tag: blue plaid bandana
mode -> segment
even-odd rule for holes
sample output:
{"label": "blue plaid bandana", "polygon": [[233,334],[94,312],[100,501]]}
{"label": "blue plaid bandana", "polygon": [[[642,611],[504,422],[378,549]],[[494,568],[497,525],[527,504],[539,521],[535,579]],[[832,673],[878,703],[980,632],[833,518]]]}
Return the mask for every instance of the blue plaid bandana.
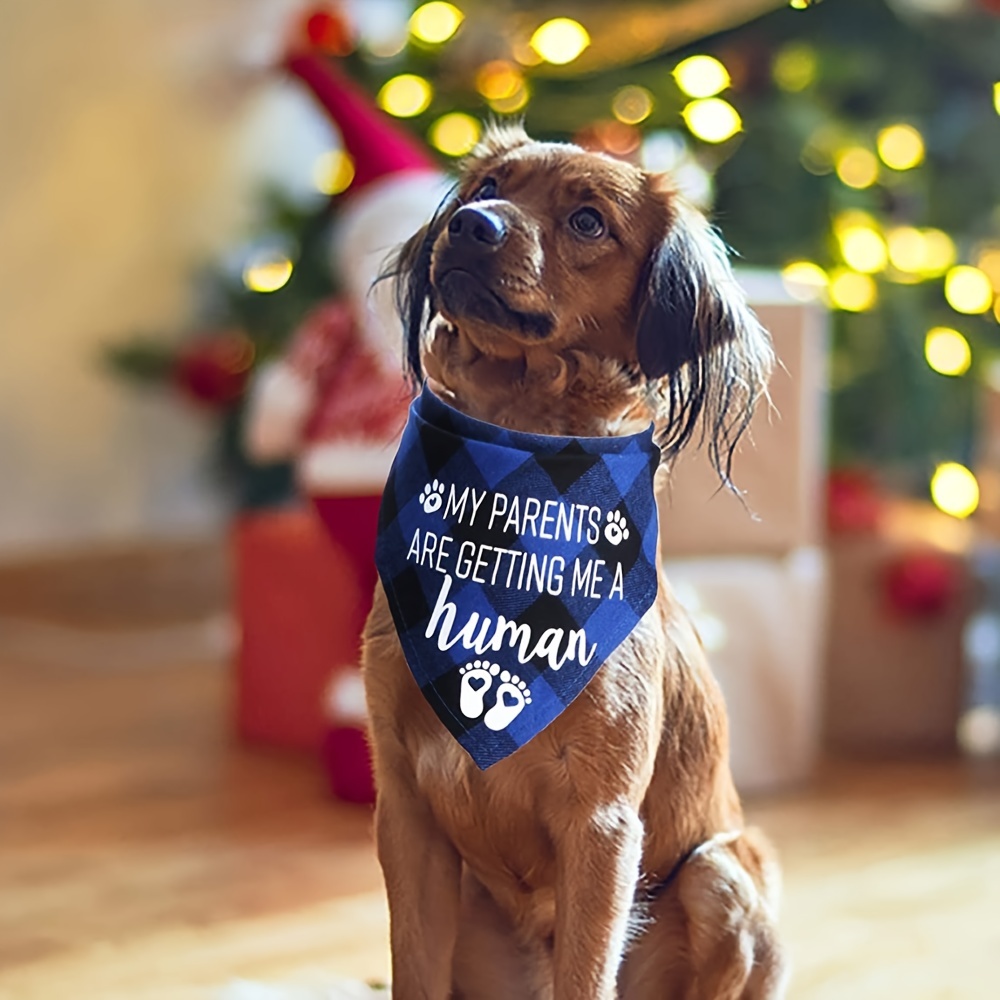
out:
{"label": "blue plaid bandana", "polygon": [[652,479],[660,457],[650,429],[630,437],[578,438],[524,434],[476,420],[448,406],[426,386],[413,404],[383,497],[375,559],[409,668],[435,713],[482,770],[503,759],[541,732],[571,703],[648,610],[657,595],[657,518]]}

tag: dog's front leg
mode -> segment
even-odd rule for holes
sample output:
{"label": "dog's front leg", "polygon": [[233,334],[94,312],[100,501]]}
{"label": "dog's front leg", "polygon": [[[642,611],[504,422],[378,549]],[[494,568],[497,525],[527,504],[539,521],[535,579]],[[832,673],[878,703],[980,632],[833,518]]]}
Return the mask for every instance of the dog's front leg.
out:
{"label": "dog's front leg", "polygon": [[389,904],[392,963],[392,995],[395,1000],[445,1000],[451,995],[452,965],[458,922],[461,864],[458,854],[436,823],[427,804],[406,781],[388,779],[383,771],[376,811],[376,826],[378,857],[383,871]]}
{"label": "dog's front leg", "polygon": [[613,1000],[616,994],[615,984],[625,945],[628,922],[640,866],[643,836],[643,826],[636,810],[625,801],[601,807],[584,817],[577,813],[574,820],[562,826],[557,842],[558,865],[554,954],[554,1000]]}

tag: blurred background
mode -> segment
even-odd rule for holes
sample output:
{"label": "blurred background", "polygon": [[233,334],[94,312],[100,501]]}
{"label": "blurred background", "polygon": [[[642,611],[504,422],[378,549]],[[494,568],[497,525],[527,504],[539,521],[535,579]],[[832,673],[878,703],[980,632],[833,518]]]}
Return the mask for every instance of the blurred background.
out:
{"label": "blurred background", "polygon": [[488,121],[523,121],[534,138],[568,140],[671,175],[735,248],[740,279],[775,342],[782,366],[734,469],[747,504],[719,491],[702,457],[682,459],[660,512],[667,573],[708,647],[732,715],[732,766],[753,818],[771,831],[786,864],[785,932],[795,965],[792,998],[992,998],[1000,968],[1000,239],[1000,5],[999,0],[461,0],[420,4],[406,0],[173,0],[34,0],[0,9],[0,893],[0,998],[376,997],[387,970],[386,915],[371,840],[371,790],[357,644],[375,580],[372,551],[379,497],[408,401],[389,287],[370,288],[389,251],[431,215]]}

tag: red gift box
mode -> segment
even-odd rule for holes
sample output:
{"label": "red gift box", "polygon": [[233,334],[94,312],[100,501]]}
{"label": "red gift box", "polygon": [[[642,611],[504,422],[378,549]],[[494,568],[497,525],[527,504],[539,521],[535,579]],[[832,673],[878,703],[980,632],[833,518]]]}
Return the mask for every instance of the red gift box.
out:
{"label": "red gift box", "polygon": [[368,579],[360,583],[351,552],[331,538],[311,508],[245,514],[238,520],[234,532],[237,613],[242,633],[236,671],[236,711],[238,732],[246,739],[291,748],[321,750],[328,724],[324,713],[323,694],[335,669],[357,666],[360,634],[371,598]]}

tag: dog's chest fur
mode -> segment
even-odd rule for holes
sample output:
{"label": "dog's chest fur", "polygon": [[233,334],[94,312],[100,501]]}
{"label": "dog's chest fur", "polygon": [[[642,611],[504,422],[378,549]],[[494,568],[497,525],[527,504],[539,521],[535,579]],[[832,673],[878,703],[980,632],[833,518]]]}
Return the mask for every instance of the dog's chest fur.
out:
{"label": "dog's chest fur", "polygon": [[655,605],[564,713],[522,749],[482,772],[424,704],[420,704],[420,721],[407,741],[417,782],[436,819],[471,870],[515,921],[529,931],[544,936],[551,932],[554,913],[555,860],[552,844],[554,827],[589,822],[597,806],[625,798],[638,808],[652,777],[663,723],[663,652],[665,639],[662,608]]}

